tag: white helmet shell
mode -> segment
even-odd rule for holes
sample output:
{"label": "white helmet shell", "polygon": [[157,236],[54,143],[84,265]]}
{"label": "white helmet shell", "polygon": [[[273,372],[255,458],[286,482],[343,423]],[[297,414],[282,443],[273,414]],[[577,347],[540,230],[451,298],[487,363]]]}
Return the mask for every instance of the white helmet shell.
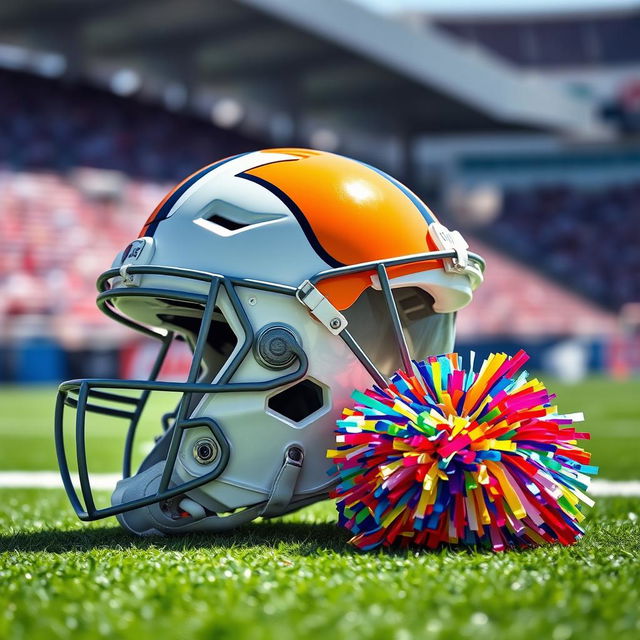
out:
{"label": "white helmet shell", "polygon": [[[193,369],[174,419],[138,471],[120,481],[108,509],[85,508],[71,495],[76,510],[85,520],[115,514],[123,525],[138,533],[225,529],[256,517],[278,515],[327,496],[334,480],[327,474],[326,450],[333,445],[335,422],[355,389],[383,382],[394,361],[410,368],[409,350],[418,358],[453,348],[454,312],[469,302],[482,277],[481,260],[467,253],[466,243],[440,225],[431,211],[413,193],[388,175],[354,160],[314,150],[283,149],[260,151],[229,158],[204,168],[176,187],[155,209],[137,239],[116,257],[111,270],[102,275],[99,305],[110,314],[159,337],[182,335],[194,349]],[[114,381],[71,381],[61,385],[62,402],[83,410],[94,388],[118,388]],[[126,382],[143,393],[166,387],[152,380],[148,383]],[[394,317],[403,329],[394,333]],[[64,480],[66,460],[62,455],[61,466]],[[83,485],[85,502],[90,491]]]}

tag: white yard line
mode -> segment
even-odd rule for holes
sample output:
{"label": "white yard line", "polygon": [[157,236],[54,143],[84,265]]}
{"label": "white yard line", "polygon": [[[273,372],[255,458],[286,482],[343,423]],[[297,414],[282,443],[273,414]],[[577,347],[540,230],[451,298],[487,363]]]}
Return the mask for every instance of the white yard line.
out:
{"label": "white yard line", "polygon": [[[0,473],[0,488],[27,488],[50,489],[63,488],[59,473],[55,471],[36,471],[32,472],[16,471],[5,471]],[[593,479],[589,493],[594,496],[625,496],[640,497],[640,480],[624,481],[614,481],[602,479]],[[91,484],[94,489],[112,490],[120,478],[119,474],[100,473],[91,475]],[[77,476],[74,476],[74,483],[77,484]]]}
{"label": "white yard line", "polygon": [[[0,472],[0,488],[26,488],[55,489],[63,487],[62,481],[59,472],[55,471],[35,471],[31,472],[17,471],[8,471],[4,472]],[[94,489],[98,489],[113,490],[117,481],[121,478],[120,474],[112,474],[102,473],[100,474],[92,474],[91,479],[91,484]],[[73,477],[74,484],[78,485],[78,478],[76,473]]]}
{"label": "white yard line", "polygon": [[594,496],[627,496],[636,497],[640,496],[640,481],[635,480],[631,481],[613,481],[602,479],[593,479],[588,493]]}

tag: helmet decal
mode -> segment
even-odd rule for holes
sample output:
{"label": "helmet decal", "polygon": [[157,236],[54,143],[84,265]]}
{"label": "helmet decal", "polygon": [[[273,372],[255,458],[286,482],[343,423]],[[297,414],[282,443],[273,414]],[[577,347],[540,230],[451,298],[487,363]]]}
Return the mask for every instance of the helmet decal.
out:
{"label": "helmet decal", "polygon": [[[294,154],[289,150],[273,150],[294,157],[286,160],[280,159],[244,171],[241,176],[258,183],[277,195],[292,211],[318,254],[332,266],[349,265],[393,256],[420,253],[427,249],[428,226],[436,218],[421,201],[405,187],[387,175],[363,163],[330,153]],[[361,238],[361,242],[353,243],[353,237]]]}
{"label": "helmet decal", "polygon": [[[249,180],[258,184],[268,190],[280,199],[295,217],[312,247],[320,257],[332,267],[337,267],[344,266],[344,263],[337,260],[326,251],[320,243],[317,238],[310,223],[298,206],[285,192],[274,184],[261,177],[246,171],[241,173],[236,176]],[[278,160],[277,163],[286,162],[294,162],[298,160]]]}

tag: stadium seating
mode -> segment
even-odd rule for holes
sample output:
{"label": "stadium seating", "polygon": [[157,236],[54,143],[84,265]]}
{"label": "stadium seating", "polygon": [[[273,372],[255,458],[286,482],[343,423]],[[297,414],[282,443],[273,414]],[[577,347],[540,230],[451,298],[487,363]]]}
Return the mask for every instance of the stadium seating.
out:
{"label": "stadium seating", "polygon": [[238,133],[218,128],[202,120],[170,112],[157,105],[147,104],[137,99],[119,97],[108,91],[80,84],[72,84],[11,71],[0,70],[0,115],[3,129],[0,138],[0,161],[18,169],[53,168],[64,171],[72,167],[83,166],[120,170],[129,175],[158,181],[169,180],[174,182],[214,159],[253,149],[260,144]]}
{"label": "stadium seating", "polygon": [[508,257],[477,239],[471,238],[471,248],[485,258],[487,265],[485,282],[476,292],[472,304],[458,313],[457,326],[457,335],[466,341],[495,336],[538,339],[544,336],[592,336],[613,335],[617,330],[617,322],[614,314],[603,310],[588,300],[545,278],[521,263]]}
{"label": "stadium seating", "polygon": [[[119,344],[123,334],[95,308],[95,277],[109,267],[115,254],[136,236],[141,223],[173,182],[213,159],[261,144],[202,122],[104,91],[0,70],[0,91],[4,97],[0,110],[7,135],[0,138],[0,337],[22,331],[36,335],[47,333],[63,344],[81,344],[97,332]],[[598,326],[606,333],[613,317],[540,278],[533,270],[545,267],[554,276],[577,288],[590,297],[613,307],[640,297],[640,277],[614,278],[620,270],[640,276],[640,257],[637,250],[640,231],[640,184],[583,192],[564,186],[507,190],[503,212],[491,229],[490,238],[521,261],[520,265],[489,248],[490,275],[471,311],[461,313],[461,335],[526,335],[579,333]],[[25,318],[39,319],[30,330]],[[581,317],[580,329],[568,319]]]}
{"label": "stadium seating", "polygon": [[171,185],[215,159],[263,146],[237,132],[221,129],[203,120],[170,111],[137,98],[123,98],[77,80],[51,79],[1,68],[0,79],[2,134],[0,138],[0,346],[19,338],[46,336],[71,349],[83,349],[98,332],[101,344],[119,344],[124,333],[95,308],[95,280],[98,274],[110,266],[115,254],[136,236],[142,222]]}
{"label": "stadium seating", "polygon": [[72,327],[81,332],[109,329],[115,324],[99,313],[95,305],[95,280],[98,274],[110,266],[115,255],[135,237],[146,215],[164,195],[168,187],[155,184],[122,179],[118,196],[95,195],[82,189],[89,183],[79,172],[68,177],[49,172],[15,172],[7,169],[0,171],[0,316],[0,326],[13,333],[21,328],[23,316],[47,317],[46,332],[56,334],[60,327]]}
{"label": "stadium seating", "polygon": [[501,248],[526,263],[541,270],[592,299],[613,309],[619,309],[623,304],[640,300],[640,182],[592,189],[557,185],[506,189],[501,213],[484,234]]}
{"label": "stadium seating", "polygon": [[[486,48],[519,65],[546,68],[576,67],[598,64],[635,63],[640,55],[640,40],[637,35],[640,24],[640,14],[636,11],[621,11],[618,15],[594,14],[589,12],[561,15],[550,14],[533,20],[531,15],[490,17],[481,18],[461,16],[434,19],[438,27],[459,38]],[[419,22],[420,14],[408,14],[407,19]]]}

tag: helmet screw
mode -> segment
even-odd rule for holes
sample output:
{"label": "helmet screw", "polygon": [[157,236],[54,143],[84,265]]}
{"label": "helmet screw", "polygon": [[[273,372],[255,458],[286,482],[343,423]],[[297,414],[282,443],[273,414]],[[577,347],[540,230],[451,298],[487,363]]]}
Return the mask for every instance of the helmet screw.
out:
{"label": "helmet screw", "polygon": [[193,458],[200,464],[207,464],[216,458],[218,454],[218,445],[212,438],[206,437],[197,440],[193,447]]}
{"label": "helmet screw", "polygon": [[255,306],[257,302],[257,301],[256,297],[252,296],[250,297],[249,297],[247,301],[250,306]]}
{"label": "helmet screw", "polygon": [[288,449],[287,454],[288,459],[292,462],[301,464],[303,460],[304,455],[302,449],[296,446],[293,446]]}
{"label": "helmet screw", "polygon": [[330,322],[330,327],[333,329],[337,329],[341,326],[341,322],[339,318],[335,317],[336,318],[332,318]]}

